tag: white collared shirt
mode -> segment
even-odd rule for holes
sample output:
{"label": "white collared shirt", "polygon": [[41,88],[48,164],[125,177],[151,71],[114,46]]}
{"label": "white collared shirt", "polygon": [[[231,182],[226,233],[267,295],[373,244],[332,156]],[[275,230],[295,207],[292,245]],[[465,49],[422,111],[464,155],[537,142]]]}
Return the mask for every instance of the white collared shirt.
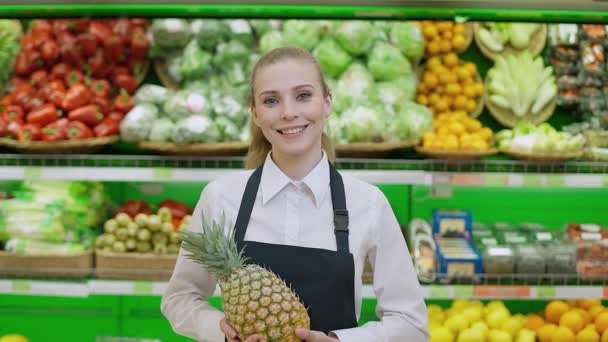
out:
{"label": "white collared shirt", "polygon": [[[342,175],[345,189],[346,203],[349,214],[349,244],[355,265],[355,304],[357,319],[360,315],[362,300],[362,274],[366,256],[373,269],[373,287],[377,300],[376,313],[381,322],[369,322],[360,327],[334,331],[341,342],[369,342],[373,341],[400,342],[423,342],[428,340],[427,323],[427,313],[416,274],[397,220],[386,198],[378,188],[347,175]],[[269,154],[265,162],[260,185],[244,240],[269,243],[336,250],[331,195],[329,184],[329,167],[326,155],[301,182],[294,182],[285,175],[272,160]],[[216,287],[216,278],[196,264],[185,258],[181,252],[161,305],[162,311],[177,333],[202,341],[224,341],[224,337],[219,328],[219,322],[225,315],[208,304],[206,299],[213,294]],[[220,219],[224,213],[228,229],[234,225],[247,181],[253,170],[248,170],[214,180],[205,187],[193,214],[191,230],[202,231],[202,212],[207,221]]]}

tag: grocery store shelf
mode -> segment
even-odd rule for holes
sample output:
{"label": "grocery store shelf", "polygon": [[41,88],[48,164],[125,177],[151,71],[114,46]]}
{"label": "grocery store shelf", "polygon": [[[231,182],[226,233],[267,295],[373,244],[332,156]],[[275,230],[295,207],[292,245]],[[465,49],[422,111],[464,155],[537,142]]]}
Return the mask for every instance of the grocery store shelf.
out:
{"label": "grocery store shelf", "polygon": [[50,17],[81,16],[85,15],[100,16],[134,15],[141,16],[178,16],[296,18],[325,18],[416,19],[424,18],[435,19],[491,20],[574,22],[608,22],[608,5],[605,1],[587,0],[535,0],[531,1],[521,0],[504,1],[478,0],[361,0],[357,1],[335,0],[330,1],[312,0],[293,0],[289,1],[273,0],[258,1],[248,0],[203,1],[197,0],[182,0],[165,3],[161,0],[124,0],[117,3],[111,0],[97,0],[94,5],[85,0],[68,0],[58,4],[45,0],[0,0],[0,16],[21,18],[45,16]]}
{"label": "grocery store shelf", "polygon": [[[564,164],[535,164],[522,162],[499,160],[492,160],[473,162],[449,162],[433,160],[338,159],[337,166],[342,172],[374,184],[404,184],[427,185],[446,184],[460,186],[517,187],[525,186],[594,188],[608,186],[608,163],[588,162],[572,162]],[[217,178],[243,169],[243,158],[185,158],[181,157],[80,155],[53,157],[43,156],[0,155],[0,180],[78,180],[101,181],[132,181],[151,182],[164,181],[187,182],[208,182]]]}
{"label": "grocery store shelf", "polygon": [[[161,296],[167,288],[167,282],[105,280],[91,280],[79,282],[57,281],[43,281],[24,279],[16,279],[14,280],[0,280],[0,294],[12,294],[41,296],[85,297],[92,295],[128,295]],[[443,299],[466,298],[489,299],[552,299],[557,298],[564,299],[605,298],[608,293],[608,287],[600,286],[555,286],[493,285],[424,285],[421,290],[426,299]],[[363,299],[376,299],[372,285],[364,285],[362,289]],[[219,290],[215,291],[214,296],[219,296]]]}

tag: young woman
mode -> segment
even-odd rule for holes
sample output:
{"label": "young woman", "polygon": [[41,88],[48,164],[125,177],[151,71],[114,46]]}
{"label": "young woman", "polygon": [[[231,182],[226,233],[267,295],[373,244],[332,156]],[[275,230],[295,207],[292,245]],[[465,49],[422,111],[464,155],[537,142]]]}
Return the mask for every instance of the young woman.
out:
{"label": "young woman", "polygon": [[[217,221],[224,213],[227,222],[234,222],[238,247],[246,246],[243,254],[256,263],[263,264],[287,281],[309,309],[311,330],[299,329],[295,332],[304,341],[345,341],[370,342],[374,341],[421,342],[428,340],[426,309],[414,269],[403,237],[393,212],[382,192],[375,187],[351,177],[340,175],[329,162],[333,160],[332,146],[324,131],[325,122],[332,110],[332,99],[318,63],[307,51],[297,48],[278,48],[263,56],[254,67],[251,78],[252,139],[246,164],[251,169],[215,180],[204,188],[192,219],[192,230],[202,230],[201,217]],[[201,267],[185,258],[181,253],[162,303],[162,311],[176,332],[201,341],[237,341],[235,331],[224,321],[222,313],[209,305],[206,300],[216,289],[216,279]],[[373,288],[378,301],[376,311],[381,321],[357,326],[362,300],[362,271],[366,257],[371,261],[374,278]],[[258,341],[260,337],[253,335],[244,341]]]}

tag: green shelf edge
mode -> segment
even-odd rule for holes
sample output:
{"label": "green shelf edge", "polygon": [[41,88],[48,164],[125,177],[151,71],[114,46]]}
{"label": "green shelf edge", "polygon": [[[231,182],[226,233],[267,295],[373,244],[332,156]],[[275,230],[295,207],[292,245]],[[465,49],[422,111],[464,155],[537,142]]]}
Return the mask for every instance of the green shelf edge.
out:
{"label": "green shelf edge", "polygon": [[292,18],[381,19],[453,19],[477,21],[524,21],[547,22],[604,23],[608,22],[608,12],[592,11],[512,9],[448,8],[415,7],[399,6],[392,7],[360,6],[328,6],[298,5],[248,5],[190,4],[122,4],[118,3],[113,5],[101,4],[60,4],[46,5],[34,4],[0,5],[0,17],[13,18],[105,16],[180,17],[263,18]]}

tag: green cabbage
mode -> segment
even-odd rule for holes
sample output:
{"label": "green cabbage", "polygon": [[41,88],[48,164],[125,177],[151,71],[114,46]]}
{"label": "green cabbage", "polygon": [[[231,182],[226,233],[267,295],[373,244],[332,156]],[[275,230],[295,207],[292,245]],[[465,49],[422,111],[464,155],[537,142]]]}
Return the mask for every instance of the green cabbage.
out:
{"label": "green cabbage", "polygon": [[384,139],[387,121],[383,111],[379,107],[360,105],[351,108],[342,113],[341,118],[343,120],[345,137],[348,142],[382,142]]}
{"label": "green cabbage", "polygon": [[173,141],[177,144],[183,145],[184,144],[188,144],[210,142],[217,142],[220,138],[220,133],[217,127],[212,120],[207,117],[199,115],[194,115],[181,120],[176,123],[173,133]]}
{"label": "green cabbage", "polygon": [[385,137],[386,141],[396,141],[417,140],[421,138],[424,133],[433,129],[433,113],[426,107],[410,101],[400,101],[396,107],[397,111],[395,118],[389,126],[390,128],[389,132],[390,136]]}
{"label": "green cabbage", "polygon": [[250,24],[257,37],[261,37],[268,32],[279,29],[281,24],[280,20],[258,19],[254,19],[249,21]]}
{"label": "green cabbage", "polygon": [[148,141],[165,142],[169,142],[173,134],[174,126],[173,122],[166,118],[161,118],[153,122]]}
{"label": "green cabbage", "polygon": [[129,111],[125,117],[121,122],[120,129],[121,140],[125,142],[134,142],[145,141],[148,137],[153,123],[158,116],[158,110],[156,106],[152,104],[139,104]]}
{"label": "green cabbage", "polygon": [[410,63],[397,48],[387,43],[381,42],[377,42],[374,46],[368,58],[368,68],[374,76],[376,80],[383,81],[391,81],[403,76],[406,76],[412,73],[412,68]]}
{"label": "green cabbage", "polygon": [[283,33],[278,31],[269,31],[262,36],[260,40],[260,50],[262,53],[266,53],[276,48],[284,46]]}
{"label": "green cabbage", "polygon": [[253,31],[248,21],[243,19],[235,19],[231,20],[226,20],[230,30],[230,39],[235,40],[240,42],[246,46],[252,46],[254,39],[253,35]]}
{"label": "green cabbage", "polygon": [[353,55],[362,55],[368,52],[377,36],[377,29],[368,21],[344,21],[336,29],[335,37],[339,44],[348,52]]}
{"label": "green cabbage", "polygon": [[148,29],[151,34],[151,46],[159,48],[156,50],[160,53],[170,51],[171,49],[184,47],[190,41],[191,35],[190,27],[188,21],[184,19],[174,18],[168,18],[166,19],[154,19]]}
{"label": "green cabbage", "polygon": [[236,124],[226,117],[218,117],[215,119],[215,123],[218,129],[220,136],[219,141],[240,141],[240,136],[242,132]]}
{"label": "green cabbage", "polygon": [[195,19],[190,24],[190,29],[199,45],[203,48],[209,51],[213,51],[218,44],[228,39],[230,35],[230,28],[226,22],[227,21],[216,19]]}
{"label": "green cabbage", "polygon": [[376,102],[376,91],[373,77],[369,72],[362,64],[355,62],[344,72],[338,81],[335,89],[333,98],[334,110],[339,113],[340,113],[356,104],[370,104]]}
{"label": "green cabbage", "polygon": [[419,27],[413,22],[398,22],[394,23],[390,32],[390,41],[408,58],[413,61],[418,61],[423,57],[424,51],[424,41],[422,33]]}
{"label": "green cabbage", "polygon": [[180,71],[182,76],[186,80],[199,79],[204,77],[206,73],[210,71],[210,67],[211,55],[207,52],[201,49],[196,40],[192,40],[186,47],[183,52],[182,63]]}
{"label": "green cabbage", "polygon": [[346,69],[350,64],[352,60],[351,56],[334,40],[330,38],[326,38],[315,48],[314,53],[324,73],[325,74],[331,77],[339,77]]}
{"label": "green cabbage", "polygon": [[284,42],[285,46],[294,46],[303,48],[311,51],[319,42],[321,30],[318,21],[310,20],[299,20],[291,19],[284,22],[283,26]]}
{"label": "green cabbage", "polygon": [[175,122],[183,119],[191,115],[195,114],[207,116],[211,114],[211,107],[207,98],[202,94],[187,90],[180,90],[171,96],[167,102],[165,103],[163,108],[166,116]]}
{"label": "green cabbage", "polygon": [[153,84],[144,84],[137,90],[134,96],[134,100],[135,104],[148,103],[152,103],[159,106],[163,105],[167,100],[171,92],[165,87]]}
{"label": "green cabbage", "polygon": [[225,43],[220,43],[217,47],[216,53],[213,57],[213,62],[214,66],[223,71],[223,67],[232,63],[240,63],[245,64],[249,61],[249,57],[251,52],[247,46],[241,42],[237,40],[232,40]]}

